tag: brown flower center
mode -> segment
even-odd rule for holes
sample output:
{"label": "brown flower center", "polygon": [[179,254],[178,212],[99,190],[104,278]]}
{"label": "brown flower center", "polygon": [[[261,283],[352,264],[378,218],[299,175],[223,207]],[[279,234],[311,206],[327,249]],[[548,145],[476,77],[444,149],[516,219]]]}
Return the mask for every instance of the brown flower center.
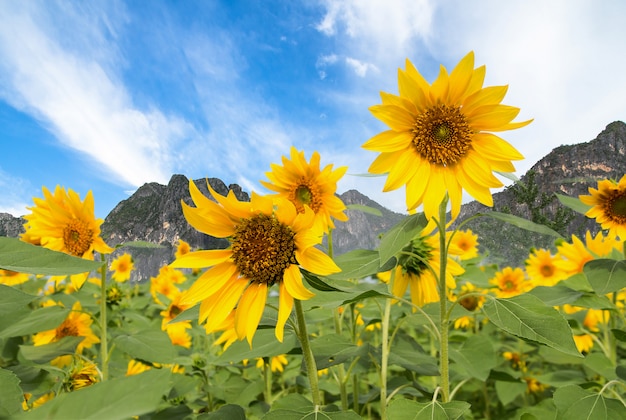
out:
{"label": "brown flower center", "polygon": [[453,107],[441,104],[430,108],[417,116],[413,129],[413,144],[419,154],[433,164],[446,166],[451,165],[461,160],[471,146],[472,138],[472,131],[467,120],[458,107]]}
{"label": "brown flower center", "polygon": [[269,286],[281,281],[285,270],[289,265],[297,263],[295,256],[296,245],[295,240],[295,233],[290,227],[283,224],[271,216],[262,214],[245,220],[237,227],[232,239],[233,260],[241,275],[257,283],[265,283]]}
{"label": "brown flower center", "polygon": [[72,336],[79,336],[79,332],[76,323],[66,319],[61,325],[56,328],[56,339],[59,340],[65,337]]}
{"label": "brown flower center", "polygon": [[316,214],[322,206],[321,193],[317,185],[304,177],[302,177],[297,184],[291,191],[288,198],[296,207],[297,211],[300,213],[304,213],[304,206],[308,205]]}
{"label": "brown flower center", "polygon": [[626,224],[626,191],[615,191],[613,195],[608,199],[607,206],[608,210],[608,214],[611,220],[619,224]]}
{"label": "brown flower center", "polygon": [[75,256],[82,257],[89,249],[93,241],[93,230],[89,228],[88,223],[78,219],[73,219],[67,224],[63,230],[63,238],[65,247],[70,254]]}
{"label": "brown flower center", "polygon": [[555,270],[553,265],[548,264],[544,264],[540,266],[540,273],[545,277],[551,277],[554,273]]}

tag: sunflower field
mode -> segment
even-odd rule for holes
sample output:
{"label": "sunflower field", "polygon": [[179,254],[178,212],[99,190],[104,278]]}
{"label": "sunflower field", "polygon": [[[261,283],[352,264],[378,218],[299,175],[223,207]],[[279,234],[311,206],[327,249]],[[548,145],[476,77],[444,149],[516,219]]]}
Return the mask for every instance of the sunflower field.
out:
{"label": "sunflower field", "polygon": [[[441,419],[626,419],[626,241],[626,180],[602,180],[581,197],[558,196],[563,205],[598,221],[599,233],[565,238],[549,228],[509,214],[488,211],[458,220],[464,192],[486,206],[493,206],[491,189],[504,186],[494,174],[513,178],[513,163],[524,156],[495,133],[522,128],[532,121],[514,122],[520,109],[502,104],[508,86],[484,86],[485,66],[475,67],[471,51],[450,73],[443,67],[434,82],[428,83],[408,59],[398,74],[398,95],[381,92],[381,102],[369,110],[389,128],[364,142],[363,147],[377,153],[369,169],[373,176],[386,176],[384,191],[406,188],[407,217],[381,236],[377,249],[358,249],[336,256],[333,252],[333,229],[347,220],[346,207],[336,194],[336,185],[348,168],[320,167],[321,157],[316,151],[309,159],[295,147],[266,173],[262,185],[272,194],[252,194],[249,203],[216,193],[207,182],[210,198],[191,180],[189,187],[192,205],[181,203],[184,217],[198,232],[230,240],[227,249],[196,250],[180,239],[173,260],[148,281],[130,281],[134,266],[131,249],[159,246],[145,242],[126,243],[112,248],[102,238],[91,192],[82,199],[75,191],[58,186],[33,199],[21,238],[0,238],[0,418],[21,419]],[[524,267],[497,266],[479,252],[480,238],[464,225],[482,216],[554,237],[556,251],[530,248]],[[374,213],[374,209],[359,206],[352,209]]]}

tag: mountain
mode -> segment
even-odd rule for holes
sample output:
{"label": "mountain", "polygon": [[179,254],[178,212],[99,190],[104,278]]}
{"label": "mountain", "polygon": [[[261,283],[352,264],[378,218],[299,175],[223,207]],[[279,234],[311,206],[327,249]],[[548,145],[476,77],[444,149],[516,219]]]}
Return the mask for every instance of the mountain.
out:
{"label": "mountain", "polygon": [[[596,187],[598,180],[606,178],[619,179],[626,171],[626,124],[619,121],[609,124],[595,139],[585,143],[559,146],[539,161],[515,184],[493,195],[494,205],[493,209],[474,201],[463,205],[456,225],[477,214],[495,211],[508,213],[549,225],[569,240],[572,234],[581,235],[588,229],[594,234],[599,228],[595,221],[573,213],[556,199],[554,193],[576,197],[580,194],[588,194],[588,187]],[[189,180],[184,175],[173,175],[167,185],[147,182],[130,197],[120,202],[107,216],[102,226],[102,237],[111,246],[133,241],[148,241],[160,248],[122,248],[133,255],[136,265],[135,279],[147,279],[158,274],[159,267],[172,261],[177,241],[181,239],[189,243],[193,249],[215,249],[227,247],[227,241],[198,232],[188,224],[182,213],[181,200],[191,205],[188,187]],[[518,266],[523,265],[531,247],[554,249],[554,237],[535,234],[488,217],[479,217],[468,221],[462,228],[471,228],[479,237],[481,251],[489,253],[488,262]],[[390,211],[357,191],[351,190],[338,196],[348,205],[367,206],[379,211],[383,217],[356,209],[348,210],[349,221],[338,224],[333,233],[333,248],[336,256],[353,249],[373,249],[379,244],[379,235],[401,220],[404,215]],[[193,180],[201,191],[209,197],[206,181],[220,194],[225,195],[231,190],[241,202],[250,198],[237,184],[228,185],[216,178]],[[22,231],[23,219],[0,212],[0,236],[18,236]]]}

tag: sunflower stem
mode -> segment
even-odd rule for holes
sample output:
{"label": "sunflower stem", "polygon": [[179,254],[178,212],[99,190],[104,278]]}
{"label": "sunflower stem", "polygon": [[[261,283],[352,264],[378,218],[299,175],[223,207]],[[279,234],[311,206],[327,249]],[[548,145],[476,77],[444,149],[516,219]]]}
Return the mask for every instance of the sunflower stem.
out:
{"label": "sunflower stem", "polygon": [[[389,327],[391,307],[391,299],[386,298],[381,328],[381,361],[380,384],[380,416],[382,420],[387,420],[387,415],[386,411],[387,405],[387,376],[389,352]],[[393,285],[395,278],[395,269],[391,271],[391,275],[388,286],[389,293],[393,293]]]}
{"label": "sunflower stem", "polygon": [[448,346],[449,332],[449,315],[447,309],[447,296],[446,273],[447,253],[445,229],[446,223],[446,214],[447,200],[444,199],[440,205],[439,210],[439,223],[440,255],[439,290],[440,312],[440,383],[442,398],[442,402],[447,403],[450,397],[449,372],[449,350]]}
{"label": "sunflower stem", "polygon": [[307,368],[307,372],[311,389],[312,400],[316,410],[321,406],[321,401],[318,380],[317,368],[313,353],[311,348],[305,321],[303,308],[300,299],[294,299],[294,306],[297,320],[298,332],[298,336],[301,344],[304,361]]}
{"label": "sunflower stem", "polygon": [[263,359],[263,370],[265,386],[264,393],[265,402],[271,407],[272,401],[272,374],[270,366],[270,361]]}
{"label": "sunflower stem", "polygon": [[108,348],[107,325],[106,287],[106,267],[104,254],[100,254],[103,263],[100,270],[101,272],[101,288],[100,317],[101,335],[100,339],[101,363],[102,380],[104,381],[108,379]]}

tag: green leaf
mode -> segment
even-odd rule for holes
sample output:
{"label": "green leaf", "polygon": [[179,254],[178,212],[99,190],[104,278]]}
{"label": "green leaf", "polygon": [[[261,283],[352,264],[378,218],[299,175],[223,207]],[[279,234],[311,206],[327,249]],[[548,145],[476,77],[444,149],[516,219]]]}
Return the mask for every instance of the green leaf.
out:
{"label": "green leaf", "polygon": [[172,373],[167,369],[152,369],[136,375],[112,379],[73,392],[61,394],[45,404],[20,416],[19,419],[77,419],[86,420],[119,419],[130,418],[155,411],[170,387],[169,380]]}
{"label": "green leaf", "polygon": [[621,342],[626,342],[626,331],[621,330],[617,329],[611,329],[611,331],[616,339]]}
{"label": "green leaf", "polygon": [[601,394],[585,390],[576,385],[568,385],[556,389],[553,399],[558,411],[557,420],[583,420],[595,419],[618,420],[623,419],[626,408],[621,403],[616,400],[606,398]]}
{"label": "green leaf", "polygon": [[217,410],[213,412],[209,413],[205,416],[203,416],[203,419],[212,420],[246,420],[246,417],[244,409],[241,406],[232,404],[228,404],[221,407]]}
{"label": "green leaf", "polygon": [[337,288],[329,284],[315,275],[305,270],[301,269],[302,276],[309,285],[313,288],[317,290],[328,292],[330,291],[343,292],[343,290]]}
{"label": "green leaf", "polygon": [[469,377],[476,378],[483,382],[488,378],[491,370],[496,367],[497,363],[495,351],[491,342],[487,337],[481,336],[470,336],[463,344],[459,350],[451,350],[450,357],[468,373]]}
{"label": "green leaf", "polygon": [[340,255],[334,258],[335,263],[341,268],[341,272],[332,274],[326,277],[330,279],[342,280],[361,279],[374,275],[380,271],[382,271],[380,265],[379,255],[378,251],[358,249]]}
{"label": "green leaf", "polygon": [[613,364],[603,353],[599,352],[593,352],[586,356],[584,361],[584,365],[594,372],[601,376],[607,380],[613,380],[618,378],[615,372],[616,367]]}
{"label": "green leaf", "polygon": [[164,248],[164,246],[162,245],[146,241],[131,241],[118,245],[117,249],[118,248],[126,247],[137,248],[144,248],[148,249],[155,248]]}
{"label": "green leaf", "polygon": [[418,420],[454,420],[459,418],[465,414],[471,407],[469,403],[461,401],[453,401],[446,403],[441,403],[437,401],[433,401],[426,403],[421,403],[411,400],[398,398],[393,400],[389,405],[387,410],[389,419]]}
{"label": "green leaf", "polygon": [[526,392],[527,388],[527,383],[520,380],[515,382],[503,381],[496,381],[495,386],[496,393],[501,404],[505,406],[515,400],[518,396],[522,395]]}
{"label": "green leaf", "polygon": [[0,337],[13,337],[27,335],[42,331],[53,329],[60,325],[66,318],[70,311],[69,309],[57,305],[53,306],[40,308],[30,311],[23,317],[0,331]]}
{"label": "green leaf", "polygon": [[577,213],[584,214],[593,207],[584,203],[580,199],[573,197],[567,196],[555,193],[559,201],[565,206],[577,212]]}
{"label": "green leaf", "polygon": [[22,402],[24,399],[24,393],[19,385],[21,380],[11,371],[0,368],[0,388],[1,392],[0,401],[0,418],[7,418],[22,411]]}
{"label": "green leaf", "polygon": [[346,206],[348,210],[356,210],[373,215],[377,216],[382,217],[382,212],[378,209],[369,206],[356,204],[350,204]]}
{"label": "green leaf", "polygon": [[88,260],[27,243],[16,238],[0,237],[0,268],[13,271],[33,274],[50,275],[68,275],[89,272],[97,270],[104,264],[100,262]]}
{"label": "green leaf", "polygon": [[394,296],[390,294],[377,291],[378,290],[368,290],[368,291],[361,293],[354,297],[343,301],[340,306],[346,305],[352,303],[356,303],[361,301],[365,299],[372,298],[380,297],[385,298],[394,298]]}
{"label": "green leaf", "polygon": [[510,214],[503,213],[497,212],[489,212],[487,213],[477,213],[477,216],[485,216],[508,223],[514,226],[530,231],[534,232],[559,238],[562,238],[562,235],[544,225],[538,224],[526,219]]}
{"label": "green leaf", "polygon": [[618,291],[626,286],[626,260],[618,261],[610,259],[596,259],[588,262],[584,265],[583,270],[589,282],[597,294],[602,295],[613,292]]}
{"label": "green leaf", "polygon": [[427,220],[423,213],[417,213],[406,217],[384,234],[380,241],[379,250],[379,254],[380,260],[383,264],[393,257],[399,252],[420,232],[426,227],[428,221]]}
{"label": "green leaf", "polygon": [[353,411],[336,411],[328,412],[312,410],[312,411],[306,413],[302,413],[298,411],[289,409],[280,409],[276,410],[273,410],[269,412],[262,417],[262,420],[360,420],[363,418]]}
{"label": "green leaf", "polygon": [[133,358],[156,363],[172,363],[174,358],[178,355],[177,350],[170,340],[168,336],[164,331],[151,330],[147,330],[131,335],[121,335],[116,337],[113,342],[117,348],[129,354]]}
{"label": "green leaf", "polygon": [[301,394],[289,394],[283,397],[282,397],[273,403],[271,408],[272,412],[274,410],[285,409],[297,411],[303,413],[307,413],[313,411],[314,407],[313,403]]}
{"label": "green leaf", "polygon": [[9,314],[13,313],[19,309],[23,308],[31,302],[39,297],[27,294],[15,288],[6,285],[0,284],[0,319]]}
{"label": "green leaf", "polygon": [[245,340],[235,342],[216,359],[215,364],[220,365],[228,365],[234,362],[236,363],[246,359],[251,360],[260,357],[269,357],[287,353],[298,346],[295,334],[292,331],[285,329],[282,344],[275,338],[275,331],[272,327],[271,329],[260,329],[256,331],[252,342],[252,346]]}
{"label": "green leaf", "polygon": [[583,292],[574,290],[559,284],[550,287],[544,286],[536,287],[527,293],[537,297],[548,306],[559,306],[565,304],[570,304],[574,302],[584,294]]}
{"label": "green leaf", "polygon": [[311,342],[311,348],[315,357],[317,368],[322,369],[335,365],[340,364],[359,356],[366,356],[368,351],[368,346],[358,346],[351,343],[347,338],[334,334],[326,334],[317,338]]}
{"label": "green leaf", "polygon": [[195,320],[199,319],[199,312],[200,304],[197,304],[192,307],[185,310],[179,314],[168,323],[174,323],[189,320]]}
{"label": "green leaf", "polygon": [[83,341],[85,337],[79,336],[67,336],[69,337],[64,337],[58,341],[49,344],[38,346],[20,345],[20,352],[25,359],[38,364],[46,363],[62,355],[74,354],[79,343]]}
{"label": "green leaf", "polygon": [[490,299],[484,304],[483,309],[491,322],[501,329],[516,336],[543,344],[567,354],[579,357],[583,357],[578,351],[573,340],[571,328],[563,316],[555,309],[547,306],[538,298],[532,295],[525,294],[506,299]]}

